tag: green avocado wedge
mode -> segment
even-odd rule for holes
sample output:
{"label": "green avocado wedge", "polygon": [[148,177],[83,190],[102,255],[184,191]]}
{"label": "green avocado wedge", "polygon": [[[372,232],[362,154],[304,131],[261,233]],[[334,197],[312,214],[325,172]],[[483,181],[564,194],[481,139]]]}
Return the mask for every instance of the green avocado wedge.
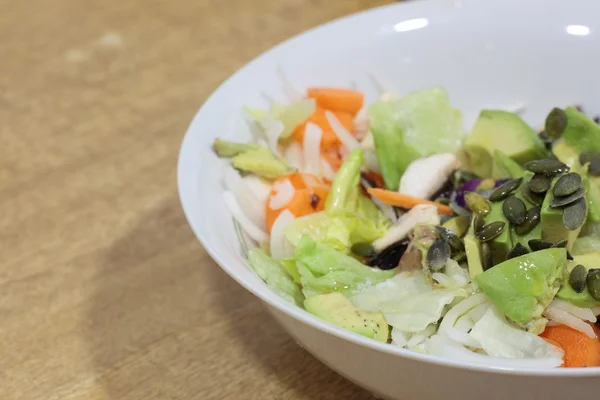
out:
{"label": "green avocado wedge", "polygon": [[[591,295],[586,287],[581,293],[577,293],[569,284],[568,282],[565,282],[557,294],[557,297],[570,303],[578,307],[586,308],[593,307],[600,305],[600,301],[594,299]],[[588,270],[596,268],[600,268],[600,252],[594,252],[578,256],[574,256],[574,260],[569,262],[568,267],[567,266],[569,274],[573,268],[578,265],[583,265]]]}

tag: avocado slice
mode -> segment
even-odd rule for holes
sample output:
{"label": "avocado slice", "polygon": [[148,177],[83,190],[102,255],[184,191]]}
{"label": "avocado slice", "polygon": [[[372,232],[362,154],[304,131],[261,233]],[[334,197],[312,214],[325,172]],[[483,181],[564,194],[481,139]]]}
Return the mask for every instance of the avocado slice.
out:
{"label": "avocado slice", "polygon": [[545,157],[546,151],[543,143],[534,130],[517,115],[506,111],[498,110],[483,110],[480,114],[470,134],[465,143],[465,146],[479,146],[487,150],[490,154],[494,154],[497,149],[520,164],[533,160]]}
{"label": "avocado slice", "polygon": [[[590,294],[586,286],[582,293],[578,293],[574,291],[567,281],[565,282],[557,294],[558,298],[565,300],[578,307],[586,308],[593,307],[600,305],[600,301],[594,299]],[[596,268],[600,268],[600,252],[595,252],[582,255],[574,256],[574,260],[569,262],[567,267],[569,274],[573,268],[578,265],[583,265],[588,270]]]}
{"label": "avocado slice", "polygon": [[499,150],[495,150],[493,154],[494,163],[493,165],[492,176],[494,179],[509,178],[519,178],[523,176],[526,171],[521,165],[511,158]]}
{"label": "avocado slice", "polygon": [[493,265],[499,264],[505,260],[509,250],[513,247],[513,243],[510,231],[510,223],[505,217],[502,210],[502,202],[495,203],[492,203],[491,212],[485,217],[485,223],[488,224],[498,221],[504,222],[506,227],[502,233],[497,237],[489,242],[491,250]]}
{"label": "avocado slice", "polygon": [[519,325],[524,326],[534,319],[539,318],[544,310],[553,299],[563,281],[567,262],[565,248],[552,248],[531,253],[505,261],[479,275],[475,279],[481,289],[504,314]]}
{"label": "avocado slice", "polygon": [[562,138],[566,144],[573,148],[576,152],[593,151],[600,152],[600,126],[591,119],[573,107],[569,107],[564,110],[567,116],[567,124],[562,134]]}
{"label": "avocado slice", "polygon": [[328,322],[366,337],[374,339],[381,342],[387,342],[389,335],[389,326],[381,312],[368,312],[359,310],[342,294],[338,292],[317,295],[306,299],[304,302],[305,309],[309,312]]}
{"label": "avocado slice", "polygon": [[555,242],[563,240],[567,240],[567,249],[571,250],[574,242],[581,231],[582,227],[576,230],[572,231],[567,230],[563,223],[562,219],[564,210],[561,208],[554,208],[549,206],[553,198],[552,191],[560,176],[553,179],[551,188],[546,196],[542,205],[541,218],[542,239],[551,242]]}

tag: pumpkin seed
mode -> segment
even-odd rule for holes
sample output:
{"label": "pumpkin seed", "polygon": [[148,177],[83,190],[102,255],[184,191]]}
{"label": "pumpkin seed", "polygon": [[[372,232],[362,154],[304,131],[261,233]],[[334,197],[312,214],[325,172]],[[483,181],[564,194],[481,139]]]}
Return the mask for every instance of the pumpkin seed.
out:
{"label": "pumpkin seed", "polygon": [[452,231],[456,235],[460,237],[464,236],[467,231],[469,230],[470,220],[469,216],[459,216],[450,219],[443,224],[443,227]]}
{"label": "pumpkin seed", "polygon": [[507,260],[521,256],[529,253],[529,250],[524,246],[520,243],[517,243],[507,254],[506,260]]}
{"label": "pumpkin seed", "polygon": [[491,210],[491,206],[490,202],[478,193],[476,192],[467,192],[464,196],[465,202],[468,208],[474,213],[484,216],[488,215]]}
{"label": "pumpkin seed", "polygon": [[552,247],[553,248],[566,248],[568,241],[563,239],[563,240],[558,241],[553,244]]}
{"label": "pumpkin seed", "polygon": [[490,196],[490,201],[497,202],[505,199],[514,191],[519,187],[522,181],[522,177],[517,179],[513,179],[508,181],[496,189]]}
{"label": "pumpkin seed", "polygon": [[482,266],[484,270],[487,270],[493,266],[493,261],[491,247],[489,243],[483,242],[481,244]]}
{"label": "pumpkin seed", "polygon": [[436,239],[428,250],[426,259],[428,267],[433,271],[438,271],[442,270],[445,266],[447,261],[451,255],[451,250],[450,245],[441,239]]}
{"label": "pumpkin seed", "polygon": [[539,174],[535,174],[532,178],[527,184],[527,188],[534,193],[541,194],[546,193],[550,189],[551,185],[551,180],[547,176]]}
{"label": "pumpkin seed", "polygon": [[546,148],[546,149],[551,150],[553,142],[553,140],[544,132],[546,131],[543,131],[538,134],[538,135],[541,140]]}
{"label": "pumpkin seed", "polygon": [[590,151],[581,153],[579,158],[582,165],[588,164],[589,162],[589,167],[588,171],[590,175],[596,176],[600,176],[600,152]]}
{"label": "pumpkin seed", "polygon": [[587,217],[587,203],[585,198],[581,198],[565,208],[563,214],[563,223],[569,231],[573,231],[578,229],[584,224]]}
{"label": "pumpkin seed", "polygon": [[567,260],[573,261],[574,259],[570,252],[567,249],[566,256]]}
{"label": "pumpkin seed", "polygon": [[525,222],[527,210],[524,202],[520,199],[514,196],[510,196],[503,202],[502,209],[504,215],[508,221],[516,225],[520,225]]}
{"label": "pumpkin seed", "polygon": [[569,171],[569,167],[565,164],[559,161],[555,160],[547,159],[542,160],[536,160],[528,162],[524,165],[525,169],[529,171],[533,172],[537,174],[542,174],[548,176],[553,176],[557,174],[567,172]]}
{"label": "pumpkin seed", "polygon": [[519,235],[524,235],[530,232],[540,223],[541,217],[541,206],[536,206],[529,209],[526,214],[525,221],[520,225],[515,227],[515,232]]}
{"label": "pumpkin seed", "polygon": [[460,251],[464,250],[464,244],[460,238],[460,237],[450,230],[445,228],[441,226],[437,226],[436,228],[441,239],[447,243],[454,249]]}
{"label": "pumpkin seed", "polygon": [[546,241],[539,239],[533,239],[528,241],[528,244],[532,251],[538,251],[551,248],[553,247],[554,243]]}
{"label": "pumpkin seed", "polygon": [[580,188],[570,195],[558,197],[554,197],[549,206],[555,208],[559,207],[563,207],[573,203],[578,200],[584,197],[586,192],[584,188]]}
{"label": "pumpkin seed", "polygon": [[592,269],[588,272],[586,281],[587,287],[590,294],[594,299],[600,301],[600,269]]}
{"label": "pumpkin seed", "polygon": [[479,230],[475,232],[475,236],[482,242],[485,242],[494,239],[500,235],[505,230],[506,226],[505,222],[500,221],[496,221],[484,226]]}
{"label": "pumpkin seed", "polygon": [[485,218],[478,214],[475,214],[473,218],[473,226],[475,231],[479,231],[480,229],[484,227],[485,224],[484,219]]}
{"label": "pumpkin seed", "polygon": [[546,118],[545,125],[545,133],[549,138],[553,139],[557,139],[561,136],[565,129],[567,125],[567,116],[564,110],[557,108],[553,108]]}
{"label": "pumpkin seed", "polygon": [[459,263],[465,260],[466,260],[467,256],[466,257],[466,252],[457,252],[453,257],[454,260]]}
{"label": "pumpkin seed", "polygon": [[554,196],[567,196],[572,194],[580,188],[582,183],[582,179],[580,175],[576,173],[572,172],[561,176],[557,181],[553,189]]}
{"label": "pumpkin seed", "polygon": [[531,203],[537,206],[539,206],[543,203],[545,196],[545,194],[539,194],[535,193],[529,189],[528,185],[523,185],[522,189],[522,193],[525,198],[526,199]]}
{"label": "pumpkin seed", "polygon": [[375,256],[376,252],[375,248],[373,247],[371,243],[363,242],[358,242],[360,243],[355,243],[351,248],[352,253],[353,253],[359,256],[371,258],[371,257]]}
{"label": "pumpkin seed", "polygon": [[569,279],[569,284],[573,290],[577,293],[582,293],[586,286],[586,280],[588,273],[587,269],[582,265],[578,265],[570,272]]}

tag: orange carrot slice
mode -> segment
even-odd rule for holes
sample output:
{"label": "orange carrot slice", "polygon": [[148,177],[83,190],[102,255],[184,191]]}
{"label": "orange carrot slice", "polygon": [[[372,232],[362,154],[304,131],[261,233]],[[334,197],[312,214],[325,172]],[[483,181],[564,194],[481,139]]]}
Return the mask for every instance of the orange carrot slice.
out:
{"label": "orange carrot slice", "polygon": [[558,325],[556,326],[546,327],[544,332],[539,336],[547,341],[560,347],[564,350],[563,367],[595,367],[600,366],[600,340],[589,338],[586,334],[564,325]]}
{"label": "orange carrot slice", "polygon": [[387,204],[407,209],[410,209],[420,204],[429,204],[435,206],[440,214],[445,215],[453,214],[453,210],[449,207],[445,205],[431,201],[410,196],[396,192],[377,188],[369,188],[367,190],[370,195]]}
{"label": "orange carrot slice", "polygon": [[[306,123],[311,122],[320,127],[322,131],[321,147],[325,149],[335,147],[340,144],[340,142],[336,134],[335,134],[328,121],[325,114],[326,110],[322,108],[317,107],[314,113],[310,116],[306,122],[296,128],[293,133],[293,136],[295,140],[301,143],[303,142],[304,138]],[[343,126],[351,133],[354,129],[354,119],[352,115],[344,112],[336,112],[332,111],[332,112]]]}
{"label": "orange carrot slice", "polygon": [[309,98],[314,98],[319,107],[333,111],[345,112],[353,115],[354,117],[363,106],[364,102],[364,94],[354,90],[340,88],[318,87],[313,88],[309,88],[307,92]]}

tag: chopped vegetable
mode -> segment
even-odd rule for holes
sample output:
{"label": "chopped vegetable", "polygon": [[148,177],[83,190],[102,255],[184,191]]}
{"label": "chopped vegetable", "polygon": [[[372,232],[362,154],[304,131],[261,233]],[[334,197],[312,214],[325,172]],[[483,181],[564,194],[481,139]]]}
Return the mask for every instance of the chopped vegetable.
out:
{"label": "chopped vegetable", "polygon": [[222,140],[217,138],[213,143],[213,148],[216,154],[220,157],[226,157],[230,158],[250,150],[255,150],[261,147],[254,144],[245,144]]}
{"label": "chopped vegetable", "polygon": [[427,204],[435,206],[440,214],[445,215],[449,215],[453,213],[453,210],[448,206],[438,203],[418,198],[387,190],[375,188],[366,189],[370,195],[387,204],[407,209],[410,209],[420,204]]}
{"label": "chopped vegetable", "polygon": [[[323,132],[321,142],[321,146],[323,149],[334,148],[340,144],[338,137],[329,123],[326,116],[326,110],[322,108],[318,107],[316,109],[304,123],[300,125],[294,130],[293,135],[295,140],[301,143],[303,142],[307,123],[312,123],[318,126]],[[352,132],[354,128],[354,122],[351,114],[340,112],[332,112],[335,117],[346,130]]]}
{"label": "chopped vegetable", "polygon": [[249,251],[248,258],[250,264],[252,268],[260,278],[264,280],[271,289],[288,301],[299,306],[302,306],[304,299],[300,288],[293,280],[286,270],[279,264],[267,255],[260,248],[254,248]]}
{"label": "chopped vegetable", "polygon": [[254,173],[268,179],[276,179],[287,174],[294,172],[294,170],[285,160],[276,158],[272,152],[268,149],[263,147],[258,147],[243,152],[236,155],[232,158],[232,163],[235,168],[247,172]]}
{"label": "chopped vegetable", "polygon": [[314,87],[307,90],[308,97],[316,100],[318,106],[324,109],[340,112],[348,113],[355,116],[363,106],[364,100],[364,95],[358,91],[346,89],[318,87]]}
{"label": "chopped vegetable", "polygon": [[558,325],[556,326],[548,326],[540,336],[545,339],[560,346],[564,352],[564,367],[596,367],[600,366],[600,341],[589,337],[583,333],[564,325]]}

